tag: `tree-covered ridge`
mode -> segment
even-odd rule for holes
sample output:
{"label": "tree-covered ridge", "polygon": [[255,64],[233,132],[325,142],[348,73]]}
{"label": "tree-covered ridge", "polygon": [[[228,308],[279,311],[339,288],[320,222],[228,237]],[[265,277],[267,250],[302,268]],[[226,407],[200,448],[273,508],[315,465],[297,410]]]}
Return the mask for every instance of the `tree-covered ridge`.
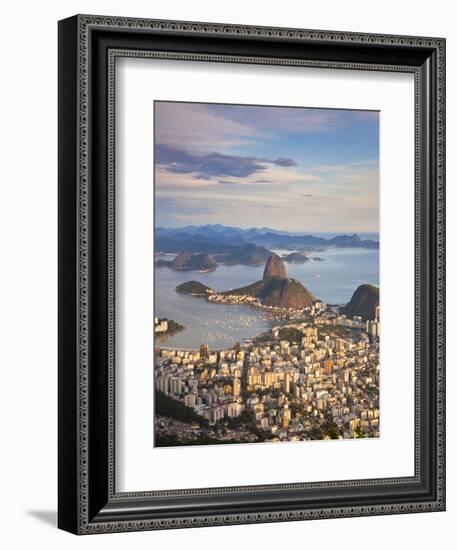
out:
{"label": "tree-covered ridge", "polygon": [[374,320],[376,313],[376,307],[379,306],[379,288],[373,285],[367,284],[363,284],[356,289],[350,301],[341,311],[349,317],[356,316],[360,316],[365,320]]}

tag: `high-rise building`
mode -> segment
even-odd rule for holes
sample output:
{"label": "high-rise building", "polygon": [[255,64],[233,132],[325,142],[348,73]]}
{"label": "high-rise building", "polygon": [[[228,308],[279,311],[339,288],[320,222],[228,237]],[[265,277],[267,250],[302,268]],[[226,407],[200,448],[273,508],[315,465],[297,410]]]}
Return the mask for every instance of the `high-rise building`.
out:
{"label": "high-rise building", "polygon": [[379,338],[380,334],[380,324],[378,320],[373,320],[375,321],[367,321],[366,324],[366,332],[373,338]]}
{"label": "high-rise building", "polygon": [[225,410],[224,407],[214,407],[216,408],[212,409],[212,422],[214,423],[224,418],[225,414]]}
{"label": "high-rise building", "polygon": [[262,429],[268,429],[269,424],[269,420],[267,416],[266,416],[262,418],[260,424]]}
{"label": "high-rise building", "polygon": [[182,389],[182,382],[180,378],[178,377],[172,377],[170,381],[170,390],[172,394],[178,395],[181,393]]}
{"label": "high-rise building", "polygon": [[243,407],[240,403],[230,403],[227,407],[227,416],[231,418],[234,418],[240,415],[242,411]]}
{"label": "high-rise building", "polygon": [[291,411],[287,402],[284,405],[282,412],[282,423],[283,427],[287,429],[289,425],[291,418]]}
{"label": "high-rise building", "polygon": [[209,354],[208,345],[206,344],[202,344],[200,347],[200,358],[207,358]]}
{"label": "high-rise building", "polygon": [[333,371],[334,364],[333,360],[329,359],[325,359],[323,362],[324,373],[327,374],[331,374]]}
{"label": "high-rise building", "polygon": [[241,391],[241,383],[239,379],[237,378],[236,377],[233,381],[233,396],[236,397],[240,395]]}
{"label": "high-rise building", "polygon": [[193,407],[196,405],[197,399],[197,395],[194,393],[189,393],[191,394],[186,394],[184,397],[184,404],[188,407]]}
{"label": "high-rise building", "polygon": [[169,377],[167,376],[161,375],[156,378],[156,386],[158,390],[164,393],[168,393],[169,389]]}
{"label": "high-rise building", "polygon": [[371,324],[371,334],[373,338],[379,337],[378,336],[378,323],[377,321],[373,321]]}
{"label": "high-rise building", "polygon": [[345,341],[342,339],[337,339],[335,345],[335,350],[337,353],[341,353],[345,351]]}

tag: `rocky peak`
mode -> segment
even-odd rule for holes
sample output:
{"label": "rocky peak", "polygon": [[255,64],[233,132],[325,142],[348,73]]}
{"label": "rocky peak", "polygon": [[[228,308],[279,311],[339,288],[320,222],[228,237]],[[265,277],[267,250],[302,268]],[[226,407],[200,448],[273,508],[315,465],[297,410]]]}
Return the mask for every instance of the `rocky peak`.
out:
{"label": "rocky peak", "polygon": [[172,263],[174,268],[179,269],[186,267],[192,256],[192,252],[183,251],[185,252],[180,252],[173,261]]}
{"label": "rocky peak", "polygon": [[263,279],[268,279],[266,278],[274,277],[283,279],[287,279],[287,274],[285,266],[283,259],[273,252],[268,259],[266,263],[265,270],[264,269]]}

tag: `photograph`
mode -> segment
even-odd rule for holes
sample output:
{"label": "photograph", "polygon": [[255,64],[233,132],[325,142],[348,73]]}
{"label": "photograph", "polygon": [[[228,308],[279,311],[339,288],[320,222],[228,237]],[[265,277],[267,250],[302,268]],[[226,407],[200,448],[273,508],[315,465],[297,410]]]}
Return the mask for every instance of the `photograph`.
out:
{"label": "photograph", "polygon": [[379,150],[380,111],[366,110],[154,100],[154,140],[154,251],[154,328],[150,330],[154,348],[154,388],[154,447],[274,442],[305,442],[319,440],[347,440],[382,437],[380,402],[380,253]]}
{"label": "photograph", "polygon": [[[374,525],[387,524],[390,514],[399,529],[381,529],[391,540],[376,537],[375,548],[389,546],[408,521],[414,546],[433,547],[437,533],[450,528],[446,508],[446,419],[445,322],[446,36],[452,19],[414,14],[380,11],[375,20],[345,6],[346,19],[330,21],[328,8],[320,20],[283,7],[269,20],[244,1],[239,17],[219,22],[193,4],[187,11],[152,16],[69,14],[58,20],[58,224],[40,207],[40,220],[51,220],[58,231],[58,358],[58,480],[57,527],[78,535],[176,530],[188,547],[194,532],[211,527],[242,529],[241,546],[246,545],[246,524],[287,524],[283,533],[308,520],[307,537],[314,545],[335,531],[328,543],[341,546],[341,529],[328,529],[327,518],[371,541]],[[26,199],[23,185],[14,186],[28,212],[44,188],[37,185],[36,174],[49,175],[41,153],[39,162],[14,162],[15,178],[30,165],[35,176],[27,179],[34,194]],[[41,124],[37,147],[47,143],[55,125]],[[34,231],[24,230],[25,245],[16,250],[28,250]],[[238,546],[237,538],[222,536],[222,545]],[[22,376],[41,400],[45,392]],[[12,291],[20,328],[24,316]],[[43,377],[32,357],[35,380]],[[36,356],[44,339],[30,348]],[[27,257],[27,278],[33,257]],[[17,269],[9,270],[20,283]]]}

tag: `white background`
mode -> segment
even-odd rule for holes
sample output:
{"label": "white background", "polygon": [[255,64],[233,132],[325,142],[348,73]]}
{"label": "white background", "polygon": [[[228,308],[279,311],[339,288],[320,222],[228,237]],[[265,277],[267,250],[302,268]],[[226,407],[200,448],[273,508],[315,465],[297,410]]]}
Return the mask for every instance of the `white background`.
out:
{"label": "white background", "polygon": [[[164,61],[126,58],[118,60],[116,78],[117,88],[116,119],[116,306],[119,313],[116,317],[116,487],[118,491],[135,491],[356,479],[414,476],[414,88],[414,76],[408,72],[399,74],[361,71],[305,69],[213,63]],[[227,445],[163,448],[153,448],[153,348],[150,329],[154,316],[153,291],[154,266],[153,253],[153,184],[154,176],[153,147],[153,99],[226,102],[252,104],[369,109],[380,111],[380,275],[382,319],[381,358],[381,438],[366,440],[311,442],[299,444]],[[400,232],[391,219],[401,219],[405,226]],[[238,464],[250,464],[251,468],[238,468]],[[185,91],[180,85],[188,80]],[[208,469],[208,460],[215,466]]]}
{"label": "white background", "polygon": [[[259,1],[232,0],[228,3],[176,0],[164,2],[107,0],[90,2],[69,0],[58,4],[49,1],[13,3],[3,6],[2,31],[1,146],[2,158],[0,215],[2,263],[0,292],[1,324],[0,357],[3,377],[1,387],[1,521],[0,541],[5,548],[35,547],[40,548],[150,548],[154,546],[197,548],[245,548],[249,545],[272,548],[293,543],[311,547],[348,549],[364,545],[372,549],[396,548],[400,544],[422,549],[443,545],[450,548],[455,532],[453,521],[457,512],[456,477],[457,442],[451,431],[457,420],[457,408],[448,406],[449,439],[448,444],[448,511],[444,513],[363,518],[161,532],[98,536],[78,538],[55,529],[56,491],[56,397],[57,225],[56,142],[57,38],[56,20],[78,12],[147,17],[168,18],[389,33],[446,36],[448,40],[448,152],[457,149],[456,120],[457,68],[455,61],[457,50],[452,2],[386,1],[374,5],[365,1],[296,2],[284,0],[279,4]],[[457,230],[457,187],[453,184],[457,177],[455,155],[450,154],[448,162],[448,232],[450,245]],[[450,284],[448,299],[448,332],[453,335],[457,329],[455,310],[457,303],[456,284]],[[448,246],[448,281],[457,279],[455,247]],[[456,388],[457,378],[449,350],[448,389]],[[400,231],[402,220],[395,220]]]}

